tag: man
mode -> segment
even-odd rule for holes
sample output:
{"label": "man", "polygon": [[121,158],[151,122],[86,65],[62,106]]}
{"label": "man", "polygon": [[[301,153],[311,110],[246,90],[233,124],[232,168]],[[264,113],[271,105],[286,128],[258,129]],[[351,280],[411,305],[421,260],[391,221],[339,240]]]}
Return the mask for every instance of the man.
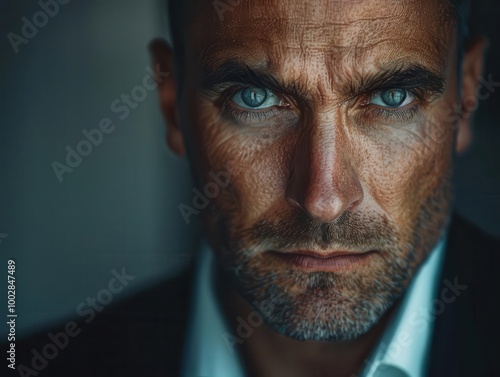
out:
{"label": "man", "polygon": [[[188,157],[197,188],[210,194],[210,205],[201,211],[206,239],[193,272],[106,312],[40,372],[50,376],[286,376],[494,376],[500,372],[494,353],[498,333],[495,271],[499,261],[499,243],[452,215],[452,162],[471,142],[471,100],[476,98],[485,45],[483,39],[467,40],[463,26],[463,3],[449,0],[401,1],[390,0],[316,1],[256,0],[231,3],[195,0],[172,2],[174,46],[156,40],[151,47],[159,70],[173,73],[160,87],[161,106],[167,122],[167,143],[176,154]],[[25,343],[26,366],[33,365],[30,349],[43,348],[43,337]]]}

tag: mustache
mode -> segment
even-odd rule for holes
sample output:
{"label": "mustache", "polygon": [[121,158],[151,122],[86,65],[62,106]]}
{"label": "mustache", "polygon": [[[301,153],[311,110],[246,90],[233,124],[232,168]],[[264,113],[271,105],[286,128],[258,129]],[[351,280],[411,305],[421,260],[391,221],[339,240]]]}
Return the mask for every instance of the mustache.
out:
{"label": "mustache", "polygon": [[355,251],[364,251],[392,246],[397,242],[398,238],[394,228],[386,217],[382,215],[364,215],[357,213],[345,212],[332,223],[319,223],[303,212],[291,210],[283,213],[276,218],[280,219],[272,221],[265,219],[258,221],[250,228],[243,232],[242,240],[245,246],[254,245],[267,250],[279,249],[284,251],[306,249],[318,249],[322,250],[347,249]]}

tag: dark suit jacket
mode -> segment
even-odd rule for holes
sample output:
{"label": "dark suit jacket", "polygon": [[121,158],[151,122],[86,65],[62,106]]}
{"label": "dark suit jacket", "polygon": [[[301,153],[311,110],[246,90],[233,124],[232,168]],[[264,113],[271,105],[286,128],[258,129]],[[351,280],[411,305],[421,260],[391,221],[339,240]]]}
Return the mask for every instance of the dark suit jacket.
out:
{"label": "dark suit jacket", "polygon": [[[79,334],[71,338],[64,349],[59,349],[57,356],[45,364],[38,359],[35,364],[39,371],[32,364],[34,356],[33,350],[42,353],[45,346],[52,342],[45,331],[16,343],[17,366],[22,364],[42,377],[76,376],[95,377],[106,376],[155,377],[178,376],[191,298],[192,267],[187,272],[129,300],[107,308],[89,324],[81,323]],[[500,376],[500,356],[497,356],[500,339],[500,305],[499,301],[500,261],[500,242],[455,216],[450,227],[444,266],[442,273],[436,306],[435,325],[429,363],[429,376]],[[17,370],[13,375],[31,376],[27,370],[20,374]],[[53,335],[64,330],[64,324],[58,329],[52,329]],[[10,371],[4,364],[2,371]]]}

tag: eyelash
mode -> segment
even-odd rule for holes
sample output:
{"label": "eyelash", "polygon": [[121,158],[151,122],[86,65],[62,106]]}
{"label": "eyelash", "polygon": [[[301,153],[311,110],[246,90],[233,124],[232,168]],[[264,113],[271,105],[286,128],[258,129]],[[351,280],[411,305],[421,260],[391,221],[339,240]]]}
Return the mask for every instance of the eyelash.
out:
{"label": "eyelash", "polygon": [[[411,104],[401,108],[387,108],[367,103],[371,98],[383,91],[388,89],[386,88],[381,88],[366,95],[361,107],[364,107],[369,117],[378,118],[383,118],[389,120],[397,120],[403,122],[410,122],[413,118],[419,114],[421,108],[425,101],[425,95],[420,90],[401,88],[407,91],[413,95],[415,99]],[[368,96],[368,100],[366,100],[366,96]]]}

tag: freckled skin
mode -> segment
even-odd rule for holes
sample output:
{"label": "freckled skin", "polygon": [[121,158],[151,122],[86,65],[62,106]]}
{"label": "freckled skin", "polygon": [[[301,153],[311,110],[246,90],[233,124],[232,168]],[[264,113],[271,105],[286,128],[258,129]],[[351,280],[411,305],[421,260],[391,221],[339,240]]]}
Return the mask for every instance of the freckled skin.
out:
{"label": "freckled skin", "polygon": [[[244,359],[250,364],[253,375],[264,376],[339,376],[354,373],[377,339],[392,309],[418,268],[442,234],[451,208],[451,171],[457,131],[456,120],[446,116],[454,103],[458,102],[456,30],[446,2],[436,0],[414,1],[388,0],[328,1],[242,0],[240,5],[225,13],[223,23],[219,20],[210,1],[193,1],[187,35],[180,113],[184,139],[194,175],[200,185],[210,181],[209,172],[227,171],[231,182],[202,214],[206,237],[216,253],[224,286],[235,287],[226,293],[235,300],[225,304],[232,319],[249,309],[248,302],[275,301],[275,311],[243,346]],[[220,96],[201,93],[200,66],[214,67],[228,59],[239,59],[249,66],[263,68],[287,83],[292,83],[304,93],[303,98],[284,98],[287,104],[264,120],[256,121],[247,115],[239,116],[220,103]],[[413,115],[386,117],[377,112],[374,105],[363,105],[363,94],[349,99],[346,93],[365,78],[395,63],[415,63],[441,74],[445,80],[445,91],[436,96],[424,95]],[[377,250],[369,262],[352,270],[337,272],[306,272],[295,269],[270,256],[268,250],[310,250],[322,252],[337,250],[360,251]]]}

